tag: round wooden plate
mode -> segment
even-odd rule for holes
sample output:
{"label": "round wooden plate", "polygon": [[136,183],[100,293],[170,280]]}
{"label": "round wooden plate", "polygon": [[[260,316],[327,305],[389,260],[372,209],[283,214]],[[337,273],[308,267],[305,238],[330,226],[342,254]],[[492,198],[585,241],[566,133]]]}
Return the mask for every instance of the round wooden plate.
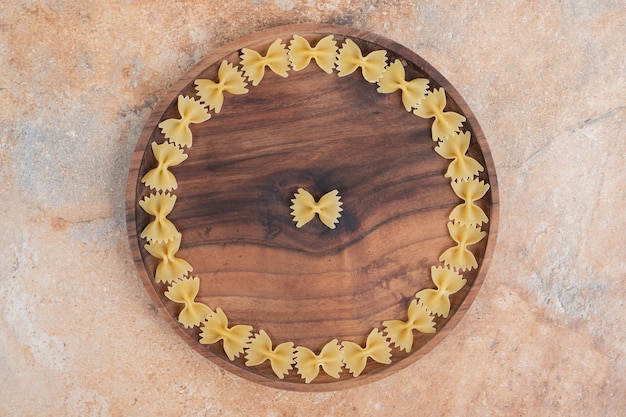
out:
{"label": "round wooden plate", "polygon": [[[498,218],[497,182],[494,167],[485,138],[472,112],[449,82],[418,55],[390,40],[355,28],[321,25],[294,25],[271,29],[240,39],[211,53],[188,72],[166,94],[146,124],[133,155],[128,181],[126,204],[129,241],[138,271],[153,301],[178,334],[198,352],[225,369],[253,381],[283,389],[310,391],[333,390],[356,386],[388,375],[420,359],[450,332],[474,300],[485,277],[495,243]],[[230,362],[220,344],[200,345],[198,326],[186,330],[177,320],[182,306],[163,296],[169,285],[155,282],[154,275],[159,260],[149,255],[139,234],[152,219],[137,203],[152,192],[139,180],[156,165],[150,143],[166,141],[157,124],[168,118],[179,118],[177,96],[197,97],[194,82],[198,78],[217,80],[217,70],[223,59],[238,66],[242,47],[264,52],[277,38],[287,45],[295,33],[314,43],[331,33],[340,47],[349,37],[366,53],[386,49],[389,64],[399,58],[405,66],[406,79],[429,78],[429,89],[444,87],[447,98],[446,111],[454,111],[467,117],[462,129],[471,132],[471,143],[467,153],[485,167],[479,178],[491,184],[488,193],[477,203],[490,219],[482,228],[488,235],[471,249],[480,266],[462,274],[468,283],[452,297],[449,317],[436,317],[436,334],[415,333],[414,345],[409,353],[392,346],[392,364],[384,365],[369,360],[363,373],[355,378],[344,368],[337,380],[322,372],[308,385],[293,368],[282,380],[276,377],[268,363],[252,367],[245,366],[245,353]],[[431,135],[432,119],[423,119],[403,109],[400,94],[379,94],[376,85],[364,81],[360,69],[345,78],[323,72],[313,61],[304,71],[290,71],[285,79],[268,70],[258,86],[247,85],[250,91],[243,95],[225,95],[224,107],[207,122],[191,126],[194,147],[184,149],[189,159],[170,169],[178,179],[177,202],[169,217],[183,237],[178,255],[194,266],[191,275],[201,279],[197,301],[226,312],[230,325],[245,324],[265,330],[275,344],[289,341],[317,352],[331,339],[363,344],[370,331],[390,319],[407,320],[407,307],[419,289],[434,288],[430,273],[431,266],[439,266],[441,253],[455,244],[446,228],[451,210],[461,202],[444,176],[450,161],[437,154]],[[330,190],[338,189],[344,209],[335,230],[331,230],[316,219],[301,228],[296,228],[289,207],[299,187],[307,190],[317,199]]]}

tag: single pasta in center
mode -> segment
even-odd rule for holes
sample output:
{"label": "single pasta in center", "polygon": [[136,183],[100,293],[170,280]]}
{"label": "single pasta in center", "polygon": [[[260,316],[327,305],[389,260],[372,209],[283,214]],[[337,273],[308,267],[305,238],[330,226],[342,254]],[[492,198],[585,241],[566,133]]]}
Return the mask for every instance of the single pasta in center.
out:
{"label": "single pasta in center", "polygon": [[324,225],[334,230],[343,209],[341,208],[342,202],[337,190],[330,191],[324,195],[316,202],[313,196],[303,188],[299,188],[291,201],[293,205],[289,207],[293,210],[291,213],[294,222],[296,222],[296,227],[300,228],[312,220],[317,214]]}

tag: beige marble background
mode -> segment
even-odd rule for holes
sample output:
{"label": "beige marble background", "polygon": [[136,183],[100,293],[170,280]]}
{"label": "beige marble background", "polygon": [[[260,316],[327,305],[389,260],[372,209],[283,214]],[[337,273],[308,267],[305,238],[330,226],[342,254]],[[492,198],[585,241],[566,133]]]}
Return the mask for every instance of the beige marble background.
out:
{"label": "beige marble background", "polygon": [[[290,0],[214,1],[164,1],[4,0],[0,21],[0,416],[411,416],[415,415],[486,416],[626,416],[626,237],[626,4],[621,0],[403,2],[380,0],[294,1]],[[411,48],[430,62],[457,87],[480,121],[488,139],[499,176],[501,207],[500,233],[494,261],[477,300],[455,330],[425,358],[386,379],[356,389],[312,394],[281,391],[259,386],[225,372],[194,352],[170,329],[149,300],[131,261],[125,229],[124,202],[126,171],[140,131],[158,98],[191,66],[210,51],[248,33],[283,23],[320,22],[349,25],[380,33]]]}

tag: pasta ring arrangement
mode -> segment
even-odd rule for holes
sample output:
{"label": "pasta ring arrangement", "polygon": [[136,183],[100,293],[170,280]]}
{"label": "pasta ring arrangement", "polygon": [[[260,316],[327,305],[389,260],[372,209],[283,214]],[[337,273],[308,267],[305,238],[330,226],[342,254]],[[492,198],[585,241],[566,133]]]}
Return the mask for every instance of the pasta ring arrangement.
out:
{"label": "pasta ring arrangement", "polygon": [[[238,61],[221,59],[215,78],[194,78],[195,95],[178,95],[176,102],[177,113],[169,117],[162,116],[157,125],[162,140],[150,142],[150,154],[142,159],[152,160],[149,170],[138,178],[137,188],[144,197],[135,203],[151,221],[138,227],[139,249],[153,259],[150,274],[154,284],[164,287],[163,295],[177,306],[177,321],[183,329],[194,330],[200,345],[219,345],[228,361],[241,361],[245,367],[269,366],[276,380],[297,376],[301,384],[315,385],[322,375],[337,381],[360,377],[373,364],[378,370],[392,363],[398,352],[411,353],[418,334],[431,335],[437,332],[437,322],[449,317],[455,296],[468,283],[464,275],[481,267],[472,247],[487,238],[492,206],[481,203],[488,194],[493,201],[489,176],[484,176],[485,166],[468,154],[473,135],[463,127],[467,116],[448,108],[446,90],[425,77],[408,78],[405,70],[406,64],[401,58],[390,59],[388,49],[365,50],[350,36],[319,35],[314,36],[295,33],[288,39],[277,38],[264,48],[240,48]],[[377,95],[399,96],[401,104],[396,111],[410,113],[416,119],[429,121],[434,152],[447,162],[443,175],[459,202],[451,211],[446,225],[452,244],[441,252],[437,263],[429,266],[431,286],[415,289],[414,296],[407,300],[403,317],[391,317],[378,323],[371,323],[371,331],[359,342],[332,337],[318,349],[283,340],[273,340],[271,332],[264,330],[262,324],[230,323],[227,311],[215,305],[208,305],[197,299],[204,277],[194,275],[192,263],[179,254],[185,243],[186,232],[179,231],[172,217],[177,205],[179,182],[175,174],[177,167],[193,159],[194,131],[227,113],[229,98],[251,94],[269,76],[289,77],[291,71],[298,72],[313,67],[324,77],[362,77],[362,82],[372,84]],[[293,210],[292,227],[303,233],[318,220],[328,228],[327,234],[342,226],[341,212],[359,203],[343,197],[343,191],[338,185],[335,190],[327,192],[317,200],[304,188],[297,187],[285,205]],[[133,216],[132,228],[138,224]]]}

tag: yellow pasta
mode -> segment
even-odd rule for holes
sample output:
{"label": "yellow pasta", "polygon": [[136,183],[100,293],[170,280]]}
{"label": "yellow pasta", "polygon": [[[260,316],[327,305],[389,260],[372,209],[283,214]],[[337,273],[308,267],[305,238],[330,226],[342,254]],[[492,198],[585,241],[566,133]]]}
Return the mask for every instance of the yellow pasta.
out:
{"label": "yellow pasta", "polygon": [[480,225],[488,222],[488,218],[482,209],[473,202],[480,199],[486,194],[490,187],[490,185],[476,179],[463,181],[452,181],[451,185],[456,195],[466,202],[455,207],[450,214],[449,218],[462,225]]}
{"label": "yellow pasta", "polygon": [[294,35],[289,47],[289,57],[292,67],[296,71],[300,71],[307,67],[313,58],[319,67],[328,74],[332,73],[337,57],[337,46],[332,34],[322,38],[313,48],[306,39],[298,35]]}
{"label": "yellow pasta", "polygon": [[187,159],[188,155],[185,154],[182,149],[172,143],[166,142],[159,144],[152,142],[151,147],[158,164],[158,166],[149,171],[142,177],[141,182],[151,188],[149,189],[163,190],[167,191],[178,188],[178,183],[173,173],[168,170],[169,167],[178,165]]}
{"label": "yellow pasta", "polygon": [[194,301],[199,291],[200,279],[196,277],[184,278],[174,282],[164,294],[168,298],[173,301],[185,305],[179,314],[178,320],[186,328],[197,326],[211,314],[214,314],[209,307],[204,304]]}
{"label": "yellow pasta", "polygon": [[360,49],[356,43],[350,39],[346,39],[345,43],[339,51],[337,63],[338,76],[343,77],[353,73],[356,69],[361,68],[364,79],[371,83],[376,83],[381,77],[385,69],[387,59],[386,54],[386,50],[378,50],[370,53],[364,57]]}
{"label": "yellow pasta", "polygon": [[286,342],[279,344],[276,348],[272,349],[272,344],[271,340],[264,330],[260,330],[249,343],[246,355],[246,366],[256,366],[261,364],[267,360],[269,360],[273,371],[279,379],[284,379],[284,376],[292,369],[295,362],[295,354],[293,342]]}
{"label": "yellow pasta", "polygon": [[165,137],[175,144],[182,147],[192,147],[192,133],[190,129],[190,124],[197,124],[207,121],[211,117],[206,108],[203,107],[201,103],[191,98],[180,95],[177,102],[180,119],[173,118],[162,121],[158,126],[161,130]]}
{"label": "yellow pasta", "polygon": [[438,144],[435,150],[438,154],[447,159],[453,159],[444,175],[447,178],[451,178],[457,180],[468,179],[483,171],[483,166],[473,158],[466,155],[470,142],[471,132],[452,133],[446,140]]}
{"label": "yellow pasta", "polygon": [[407,111],[411,111],[412,108],[416,107],[419,103],[426,95],[429,83],[429,79],[417,78],[410,81],[405,81],[405,70],[400,60],[396,59],[393,63],[388,66],[383,73],[381,78],[378,82],[379,88],[376,90],[380,93],[392,93],[400,89],[403,105]]}
{"label": "yellow pasta", "polygon": [[467,249],[467,246],[477,243],[485,237],[486,233],[480,230],[480,227],[468,226],[462,226],[457,223],[448,222],[447,224],[450,235],[457,245],[446,250],[439,258],[439,260],[450,266],[462,271],[477,268],[478,264],[472,252]]}
{"label": "yellow pasta", "polygon": [[353,374],[353,377],[358,377],[365,368],[368,357],[379,363],[386,364],[391,363],[391,349],[387,340],[383,334],[375,327],[370,333],[367,338],[365,348],[353,342],[346,341],[342,342],[342,346],[343,360],[349,372]]}
{"label": "yellow pasta", "polygon": [[146,239],[150,242],[164,242],[175,238],[179,234],[175,226],[167,217],[173,209],[176,201],[176,196],[168,193],[157,192],[152,194],[144,199],[137,202],[147,214],[154,216],[154,220],[147,224],[139,236]]}
{"label": "yellow pasta", "polygon": [[[242,48],[239,67],[223,59],[218,69],[217,80],[195,79],[198,100],[180,95],[176,104],[181,118],[165,119],[157,125],[168,141],[160,144],[153,142],[151,148],[158,165],[141,177],[141,182],[155,192],[137,203],[153,218],[143,229],[140,236],[149,242],[143,246],[151,256],[160,260],[155,272],[155,282],[170,284],[164,294],[168,299],[183,305],[177,319],[186,328],[199,326],[199,343],[209,345],[221,342],[226,355],[232,362],[244,354],[246,367],[258,366],[268,361],[275,375],[282,380],[294,367],[307,385],[319,376],[320,368],[329,376],[338,379],[344,365],[353,378],[361,375],[367,366],[368,359],[381,364],[391,364],[392,346],[409,353],[415,342],[415,331],[430,334],[436,331],[435,316],[449,317],[451,307],[450,296],[461,290],[467,283],[460,272],[478,267],[476,257],[467,247],[480,241],[487,235],[480,227],[489,220],[486,213],[474,203],[484,197],[491,186],[475,177],[485,169],[479,162],[467,155],[470,143],[471,132],[460,132],[466,117],[453,111],[446,111],[446,93],[443,88],[428,90],[430,81],[424,78],[406,79],[407,74],[401,60],[397,59],[387,67],[387,50],[375,50],[364,56],[358,44],[348,38],[339,49],[333,35],[324,36],[313,47],[308,40],[298,35],[293,35],[288,47],[279,39],[272,42],[264,56],[255,50]],[[187,261],[176,256],[180,248],[182,236],[167,217],[173,210],[177,197],[169,192],[178,188],[177,178],[168,169],[188,159],[183,148],[193,146],[193,134],[189,126],[210,120],[209,110],[221,113],[225,93],[237,95],[248,93],[248,83],[256,86],[264,79],[266,67],[281,77],[288,77],[288,70],[301,71],[308,67],[313,59],[324,72],[331,74],[336,66],[339,78],[348,76],[360,68],[363,78],[370,83],[378,83],[377,92],[391,95],[399,90],[404,108],[425,119],[434,118],[431,129],[432,139],[439,142],[434,150],[450,161],[444,177],[452,179],[450,186],[463,203],[456,206],[449,215],[448,230],[456,245],[445,250],[438,259],[446,266],[431,267],[431,277],[435,288],[419,290],[408,306],[405,320],[388,320],[383,322],[383,332],[374,327],[368,335],[364,347],[354,342],[331,340],[317,354],[309,348],[285,341],[275,347],[264,329],[253,335],[253,326],[239,324],[229,327],[228,319],[221,308],[213,309],[195,299],[199,295],[200,278],[188,276],[193,269]],[[337,190],[326,193],[318,201],[305,189],[299,188],[291,201],[292,216],[297,228],[301,228],[317,216],[326,227],[335,229],[341,215],[343,204]]]}
{"label": "yellow pasta", "polygon": [[281,43],[281,39],[276,39],[270,46],[265,56],[261,56],[258,52],[247,48],[242,48],[241,59],[241,66],[246,77],[252,82],[253,86],[257,86],[263,78],[265,73],[265,67],[269,68],[275,73],[282,77],[288,77],[289,59],[285,45]]}
{"label": "yellow pasta", "polygon": [[339,374],[343,365],[341,349],[336,338],[326,344],[322,349],[318,356],[308,348],[300,346],[296,348],[296,366],[300,375],[305,379],[305,383],[309,383],[318,376],[320,365],[326,373],[334,378],[339,378]]}
{"label": "yellow pasta", "polygon": [[447,318],[450,310],[450,303],[449,296],[457,292],[466,284],[466,280],[459,274],[447,268],[433,266],[431,269],[432,282],[436,285],[437,289],[425,289],[418,292],[415,297],[419,299],[421,305],[435,314]]}
{"label": "yellow pasta", "polygon": [[407,321],[397,320],[389,320],[383,322],[385,333],[391,342],[402,350],[410,352],[412,348],[414,338],[413,329],[423,333],[435,333],[435,324],[432,317],[426,309],[418,304],[417,300],[413,300],[409,305],[407,313],[408,317]]}
{"label": "yellow pasta", "polygon": [[236,325],[232,327],[228,328],[228,320],[221,308],[217,308],[215,312],[206,318],[201,330],[199,343],[204,344],[211,344],[222,341],[224,351],[231,361],[240,355],[249,341],[252,335],[252,326],[244,325]]}
{"label": "yellow pasta", "polygon": [[446,98],[444,89],[440,88],[429,92],[414,111],[414,114],[423,118],[435,118],[432,127],[432,139],[436,141],[440,139],[445,139],[453,133],[458,132],[463,123],[466,119],[463,115],[453,112],[445,112],[444,109],[446,106]]}
{"label": "yellow pasta", "polygon": [[185,260],[175,256],[180,247],[182,235],[179,232],[174,238],[163,242],[153,242],[145,245],[144,247],[149,254],[156,258],[160,258],[161,260],[156,269],[155,276],[155,281],[169,283],[183,277],[189,272],[193,270],[192,266]]}
{"label": "yellow pasta", "polygon": [[200,101],[216,113],[220,113],[223,105],[224,97],[224,92],[236,95],[246,94],[248,91],[246,82],[241,71],[223,59],[218,70],[218,83],[208,79],[196,79],[194,82]]}
{"label": "yellow pasta", "polygon": [[317,213],[323,224],[334,230],[342,211],[340,197],[337,190],[331,191],[322,196],[317,203],[311,194],[306,190],[299,188],[297,193],[293,195],[295,198],[291,200],[293,205],[289,207],[293,210],[291,213],[294,222],[297,222],[295,227],[299,228],[311,221]]}

